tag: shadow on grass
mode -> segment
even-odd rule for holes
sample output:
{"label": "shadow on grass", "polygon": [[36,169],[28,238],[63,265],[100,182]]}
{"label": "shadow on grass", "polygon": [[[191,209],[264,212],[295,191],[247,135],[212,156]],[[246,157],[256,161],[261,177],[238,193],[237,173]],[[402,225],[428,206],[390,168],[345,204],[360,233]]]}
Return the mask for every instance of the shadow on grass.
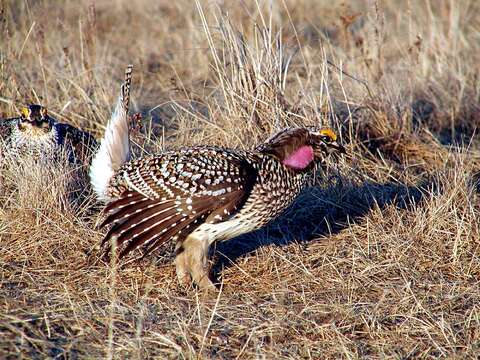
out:
{"label": "shadow on grass", "polygon": [[212,269],[213,278],[218,279],[222,269],[231,266],[237,259],[254,251],[263,246],[273,245],[282,246],[294,243],[305,243],[319,237],[337,233],[348,226],[348,224],[364,216],[375,206],[382,208],[392,204],[400,208],[408,208],[422,199],[422,193],[419,187],[411,187],[396,183],[381,184],[369,182],[359,186],[342,184],[341,180],[334,185],[326,187],[313,187],[304,191],[293,205],[285,211],[283,215],[273,222],[260,230],[240,236],[229,241],[217,243],[215,249],[217,259]]}

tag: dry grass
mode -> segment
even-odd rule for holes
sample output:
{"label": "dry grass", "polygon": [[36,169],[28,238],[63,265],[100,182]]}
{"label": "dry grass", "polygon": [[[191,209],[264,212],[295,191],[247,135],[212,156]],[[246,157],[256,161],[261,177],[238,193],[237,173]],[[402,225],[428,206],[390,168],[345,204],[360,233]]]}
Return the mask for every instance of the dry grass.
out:
{"label": "dry grass", "polygon": [[26,102],[42,102],[58,118],[100,134],[114,103],[126,63],[134,63],[133,106],[144,118],[142,133],[137,135],[137,153],[156,151],[166,146],[206,143],[249,148],[282,125],[325,123],[340,129],[350,155],[331,165],[316,187],[305,193],[284,217],[262,230],[217,246],[212,269],[223,287],[219,298],[205,299],[195,291],[178,287],[169,251],[161,252],[140,262],[119,268],[98,261],[97,247],[102,235],[94,227],[100,208],[82,191],[84,180],[79,172],[60,163],[45,168],[33,162],[2,161],[0,177],[0,358],[304,358],[477,358],[480,352],[480,144],[477,134],[480,123],[480,5],[475,1],[374,1],[340,2],[305,0],[262,2],[227,2],[220,7],[211,2],[129,0],[78,2],[0,0],[0,115],[9,115]]}

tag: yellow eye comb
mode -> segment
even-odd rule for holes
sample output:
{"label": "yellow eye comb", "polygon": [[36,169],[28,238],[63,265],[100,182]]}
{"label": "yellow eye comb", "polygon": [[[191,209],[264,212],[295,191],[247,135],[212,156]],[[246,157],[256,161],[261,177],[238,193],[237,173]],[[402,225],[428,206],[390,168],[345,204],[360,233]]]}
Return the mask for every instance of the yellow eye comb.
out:
{"label": "yellow eye comb", "polygon": [[20,111],[21,112],[21,116],[25,118],[28,118],[30,113],[29,109],[25,107],[22,107]]}
{"label": "yellow eye comb", "polygon": [[326,128],[321,130],[320,131],[320,135],[329,137],[332,141],[336,141],[337,140],[337,136],[330,128]]}

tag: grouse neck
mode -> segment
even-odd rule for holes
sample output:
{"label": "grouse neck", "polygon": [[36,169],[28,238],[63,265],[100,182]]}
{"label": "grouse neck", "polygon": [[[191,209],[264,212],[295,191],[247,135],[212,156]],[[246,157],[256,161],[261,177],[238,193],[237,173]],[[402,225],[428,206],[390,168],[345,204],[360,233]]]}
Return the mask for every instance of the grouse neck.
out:
{"label": "grouse neck", "polygon": [[282,164],[289,168],[296,170],[304,170],[310,166],[314,159],[314,155],[313,148],[309,145],[303,145],[294,151],[284,159],[282,160]]}

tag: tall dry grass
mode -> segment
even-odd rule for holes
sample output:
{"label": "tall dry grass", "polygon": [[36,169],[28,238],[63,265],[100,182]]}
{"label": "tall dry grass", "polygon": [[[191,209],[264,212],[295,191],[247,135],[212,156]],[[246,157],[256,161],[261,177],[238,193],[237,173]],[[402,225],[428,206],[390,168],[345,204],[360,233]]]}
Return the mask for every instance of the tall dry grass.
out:
{"label": "tall dry grass", "polygon": [[347,157],[329,163],[326,171],[284,216],[262,230],[216,246],[212,273],[222,285],[219,297],[211,299],[177,285],[171,253],[168,248],[138,263],[108,265],[98,259],[98,243],[103,235],[94,228],[100,207],[89,195],[81,172],[60,162],[47,167],[30,160],[2,160],[0,178],[0,357],[55,358],[431,358],[476,358],[480,351],[479,275],[480,203],[480,145],[478,138],[480,92],[479,59],[480,8],[476,1],[335,2],[306,0],[236,3],[130,0],[82,2],[42,0],[37,2],[0,0],[0,115],[13,115],[22,104],[40,101],[57,118],[101,135],[116,98],[125,64],[134,63],[133,109],[143,117],[141,132],[135,135],[135,154],[151,153],[164,148],[201,143],[250,148],[280,127],[297,124],[324,124],[337,128],[349,150]]}

